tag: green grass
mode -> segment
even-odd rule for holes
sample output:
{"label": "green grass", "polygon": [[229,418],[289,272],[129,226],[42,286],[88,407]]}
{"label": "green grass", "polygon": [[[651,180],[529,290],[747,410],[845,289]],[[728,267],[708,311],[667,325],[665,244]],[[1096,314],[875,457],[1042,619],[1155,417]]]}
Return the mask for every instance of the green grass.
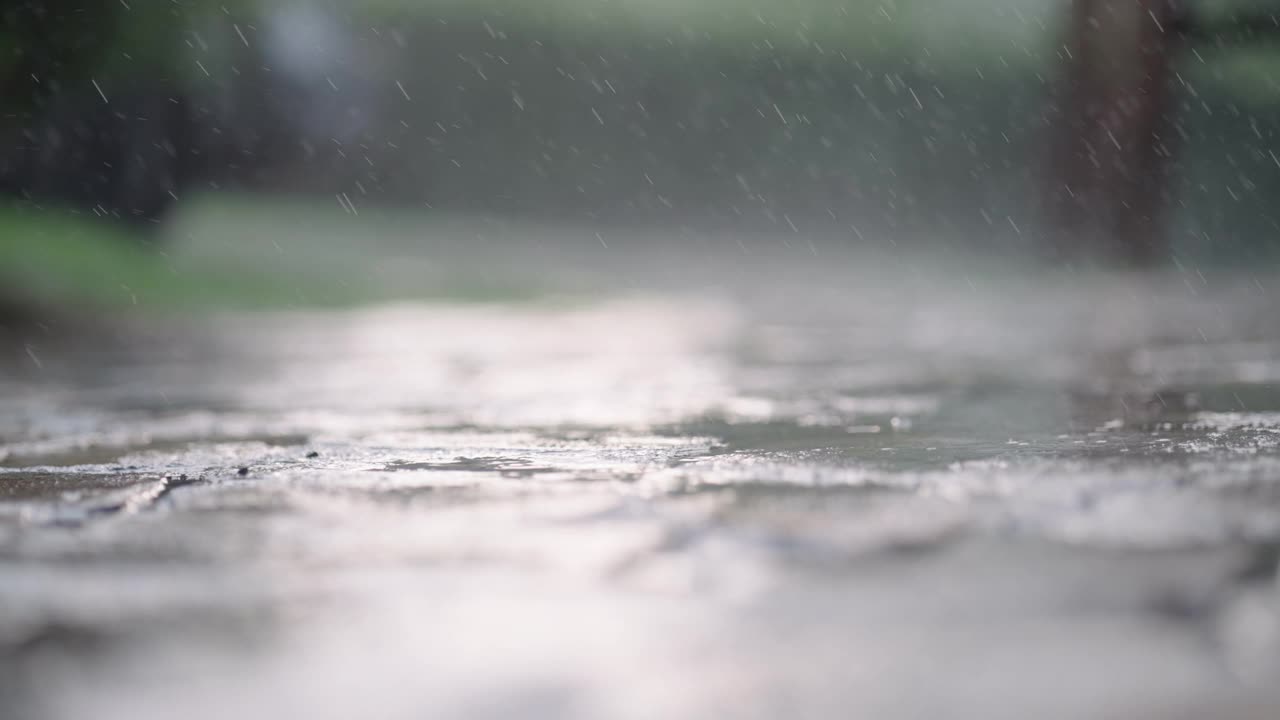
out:
{"label": "green grass", "polygon": [[505,278],[494,279],[467,268],[436,266],[422,283],[388,282],[376,270],[378,235],[405,233],[405,222],[415,223],[416,238],[438,229],[421,217],[362,218],[360,224],[345,223],[327,207],[306,201],[217,197],[198,201],[183,209],[176,221],[157,235],[152,248],[139,235],[115,224],[59,210],[11,209],[0,211],[0,280],[8,296],[60,306],[139,307],[155,311],[337,307],[410,299],[446,302],[482,302],[528,300],[540,294]]}
{"label": "green grass", "polygon": [[157,308],[226,306],[245,307],[276,306],[308,301],[331,304],[352,301],[350,296],[325,285],[301,284],[279,276],[277,271],[265,272],[243,267],[209,267],[197,269],[178,269],[164,252],[146,248],[140,238],[123,228],[59,211],[18,210],[0,213],[0,275],[11,293],[42,302],[103,305],[143,305]]}

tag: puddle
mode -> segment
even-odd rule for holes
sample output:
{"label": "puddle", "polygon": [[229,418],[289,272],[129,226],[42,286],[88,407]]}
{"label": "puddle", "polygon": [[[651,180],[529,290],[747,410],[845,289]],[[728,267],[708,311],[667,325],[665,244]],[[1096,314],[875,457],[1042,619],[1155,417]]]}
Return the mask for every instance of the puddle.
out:
{"label": "puddle", "polygon": [[572,304],[402,305],[344,311],[231,314],[155,326],[112,347],[41,351],[41,367],[19,368],[0,384],[0,660],[9,668],[0,690],[26,718],[162,718],[180,703],[188,716],[420,717],[425,706],[437,717],[663,717],[756,716],[1172,718],[1180,707],[1237,718],[1272,705],[1280,639],[1275,590],[1280,527],[1280,331],[1274,283],[1214,276],[1193,290],[1178,278],[993,279],[985,285],[884,279],[810,265],[802,283],[745,272],[672,291],[630,292]]}

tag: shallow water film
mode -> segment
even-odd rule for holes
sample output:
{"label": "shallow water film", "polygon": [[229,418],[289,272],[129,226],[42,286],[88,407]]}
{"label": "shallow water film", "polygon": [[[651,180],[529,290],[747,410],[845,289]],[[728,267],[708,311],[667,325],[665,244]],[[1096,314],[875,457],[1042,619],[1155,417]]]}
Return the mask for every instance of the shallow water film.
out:
{"label": "shallow water film", "polygon": [[[607,238],[590,238],[561,252],[530,244],[555,292],[481,303],[403,302],[337,310],[252,311],[123,323],[104,340],[25,342],[6,357],[0,436],[0,715],[25,718],[452,717],[1275,718],[1280,635],[1276,581],[1280,536],[1280,277],[1241,270],[1134,275],[1062,270],[1015,272],[838,251],[832,247],[719,238],[632,253]],[[525,265],[515,252],[490,272],[518,277]]]}

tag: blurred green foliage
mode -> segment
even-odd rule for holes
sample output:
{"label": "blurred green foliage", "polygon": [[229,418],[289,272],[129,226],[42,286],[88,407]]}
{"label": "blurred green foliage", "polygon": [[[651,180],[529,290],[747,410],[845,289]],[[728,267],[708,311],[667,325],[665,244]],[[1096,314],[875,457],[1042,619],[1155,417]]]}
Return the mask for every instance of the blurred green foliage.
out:
{"label": "blurred green foliage", "polygon": [[359,11],[375,17],[415,16],[447,19],[484,18],[497,33],[505,26],[526,32],[551,34],[646,35],[678,41],[692,39],[726,48],[758,47],[763,50],[897,55],[922,53],[961,54],[1019,49],[1025,53],[1033,48],[1046,26],[1046,20],[1058,14],[1058,3],[1025,4],[1021,7],[997,0],[767,0],[745,3],[738,0],[544,0],[535,3],[516,0],[362,0]]}
{"label": "blurred green foliage", "polygon": [[[1011,4],[1002,0],[461,0],[363,0],[324,4],[354,36],[379,28],[367,42],[403,56],[404,67],[429,69],[403,78],[417,102],[404,105],[394,88],[386,93],[396,110],[367,140],[371,148],[394,143],[389,155],[414,162],[378,162],[380,200],[421,203],[420,187],[434,206],[499,213],[540,208],[595,220],[609,202],[629,205],[639,218],[666,202],[725,213],[763,211],[782,231],[786,213],[854,217],[864,231],[981,233],[1020,243],[1019,225],[1035,212],[1035,175],[1042,156],[1042,109],[1057,71],[1059,1]],[[0,75],[10,119],[56,85],[92,92],[90,85],[158,79],[200,89],[241,71],[220,52],[241,51],[233,25],[256,44],[255,17],[277,6],[272,2],[100,2],[36,20],[12,14],[28,3],[0,0],[4,21],[0,28]],[[1224,41],[1182,61],[1184,141],[1181,243],[1226,247],[1243,236],[1259,247],[1277,236],[1270,146],[1279,147],[1280,51],[1264,43],[1240,48]],[[119,230],[61,214],[0,213],[0,274],[39,293],[82,297],[95,302],[288,304],[376,297],[377,291],[292,276],[288,267],[233,267],[175,274],[164,258],[122,240]],[[1234,7],[1223,0],[1204,0],[1205,17],[1229,17]],[[607,110],[605,102],[646,105],[643,118]],[[49,69],[39,82],[24,79],[33,67]]]}
{"label": "blurred green foliage", "polygon": [[188,12],[177,3],[69,3],[46,0],[10,0],[0,6],[0,45],[9,51],[0,55],[0,84],[8,114],[30,109],[54,93],[83,91],[94,81],[101,85],[138,79],[152,80],[174,72]]}

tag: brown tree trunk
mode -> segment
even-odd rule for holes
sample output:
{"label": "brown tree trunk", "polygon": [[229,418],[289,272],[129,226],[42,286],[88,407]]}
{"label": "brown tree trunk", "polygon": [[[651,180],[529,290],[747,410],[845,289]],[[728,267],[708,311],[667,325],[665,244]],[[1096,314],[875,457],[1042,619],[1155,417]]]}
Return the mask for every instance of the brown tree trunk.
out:
{"label": "brown tree trunk", "polygon": [[1170,85],[1173,61],[1181,43],[1174,0],[1073,0],[1063,49],[1066,68],[1059,93],[1049,174],[1048,207],[1059,257],[1088,255],[1104,261],[1143,265],[1157,263],[1168,254],[1168,239],[1161,221],[1167,205],[1166,161],[1169,142],[1164,131],[1172,108]]}
{"label": "brown tree trunk", "polygon": [[1123,107],[1120,129],[1128,145],[1119,179],[1118,196],[1121,203],[1113,222],[1117,248],[1125,254],[1120,258],[1133,264],[1148,265],[1159,262],[1169,255],[1169,231],[1166,221],[1170,205],[1168,172],[1173,141],[1170,135],[1174,106],[1172,94],[1173,63],[1183,41],[1173,28],[1178,24],[1173,0],[1141,0],[1149,19],[1140,23],[1137,41],[1139,71],[1137,87]]}

